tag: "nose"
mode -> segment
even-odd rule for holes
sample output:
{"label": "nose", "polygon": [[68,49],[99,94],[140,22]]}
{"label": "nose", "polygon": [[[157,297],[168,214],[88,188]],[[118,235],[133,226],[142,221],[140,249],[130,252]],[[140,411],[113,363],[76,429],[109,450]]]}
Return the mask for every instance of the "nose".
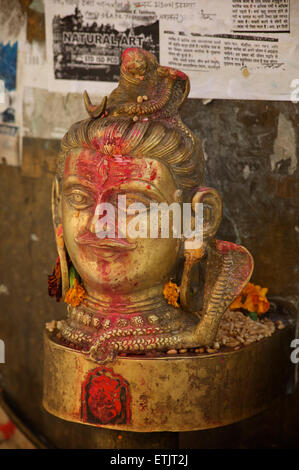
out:
{"label": "nose", "polygon": [[96,205],[94,211],[93,215],[90,222],[90,232],[96,234],[97,238],[115,237],[115,208],[111,203],[99,201]]}

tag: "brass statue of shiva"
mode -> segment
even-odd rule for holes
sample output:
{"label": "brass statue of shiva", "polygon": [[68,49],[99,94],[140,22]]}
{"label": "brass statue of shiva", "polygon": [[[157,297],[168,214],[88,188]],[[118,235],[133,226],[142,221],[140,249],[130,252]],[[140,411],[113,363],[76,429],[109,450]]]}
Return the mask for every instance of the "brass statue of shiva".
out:
{"label": "brass statue of shiva", "polygon": [[[62,140],[52,198],[54,224],[58,256],[53,275],[49,277],[49,294],[68,303],[67,318],[48,327],[54,342],[79,352],[99,364],[113,362],[120,355],[144,355],[150,351],[159,352],[183,348],[185,349],[213,345],[222,316],[249,280],[253,269],[253,261],[249,252],[242,246],[215,239],[222,216],[222,204],[220,195],[215,189],[206,187],[204,181],[204,161],[201,142],[181,121],[179,110],[189,92],[189,79],[184,73],[158,64],[154,55],[142,49],[132,48],[123,52],[120,80],[116,89],[98,105],[92,104],[86,91],[83,98],[89,117],[72,125]],[[141,203],[146,208],[138,214],[139,225],[149,227],[151,203],[183,204],[189,203],[191,208],[191,226],[195,224],[195,204],[203,203],[202,243],[194,244],[184,237],[176,237],[169,218],[169,236],[152,238],[149,233],[142,237],[132,237],[127,229],[134,216],[129,209],[130,205]],[[118,198],[125,195],[126,226],[122,236],[102,236],[98,229],[100,216],[98,208],[100,203],[111,203],[119,217]],[[163,218],[160,213],[158,230],[160,234]],[[106,229],[110,222],[106,214]]]}

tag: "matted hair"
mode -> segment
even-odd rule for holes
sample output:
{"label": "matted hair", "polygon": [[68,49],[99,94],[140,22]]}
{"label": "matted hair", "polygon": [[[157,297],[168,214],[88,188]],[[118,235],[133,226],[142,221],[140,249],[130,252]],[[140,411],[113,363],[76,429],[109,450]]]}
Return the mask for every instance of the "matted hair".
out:
{"label": "matted hair", "polygon": [[106,155],[111,157],[120,155],[141,158],[146,157],[163,161],[169,168],[179,188],[183,191],[189,192],[203,184],[203,170],[204,166],[202,146],[200,141],[178,118],[171,120],[156,120],[144,119],[134,122],[132,118],[110,117],[86,119],[73,124],[63,138],[61,144],[61,150],[58,156],[57,167],[57,172],[60,180],[63,174],[66,156],[72,148],[89,148],[97,151],[101,155]]}

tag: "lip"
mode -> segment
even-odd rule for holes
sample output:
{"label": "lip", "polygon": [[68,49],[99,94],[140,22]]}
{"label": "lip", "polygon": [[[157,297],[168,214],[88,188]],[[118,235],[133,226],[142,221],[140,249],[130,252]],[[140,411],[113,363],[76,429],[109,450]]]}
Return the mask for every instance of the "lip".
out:
{"label": "lip", "polygon": [[111,261],[115,260],[124,253],[128,251],[126,250],[119,250],[115,248],[111,249],[111,248],[95,246],[93,245],[85,245],[88,250],[95,256],[104,260]]}
{"label": "lip", "polygon": [[92,249],[103,253],[103,257],[109,257],[109,252],[115,255],[117,251],[119,253],[123,251],[130,251],[135,249],[138,243],[131,243],[124,239],[115,238],[115,239],[108,238],[98,239],[94,234],[88,233],[83,234],[75,238],[76,243],[92,248]]}

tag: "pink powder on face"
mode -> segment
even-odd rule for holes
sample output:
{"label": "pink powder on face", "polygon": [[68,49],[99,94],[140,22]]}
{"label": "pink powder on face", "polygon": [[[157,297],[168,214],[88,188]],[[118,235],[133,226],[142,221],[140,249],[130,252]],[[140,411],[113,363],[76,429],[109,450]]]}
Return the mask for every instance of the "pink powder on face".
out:
{"label": "pink powder on face", "polygon": [[[158,170],[155,166],[155,162],[149,162],[143,159],[138,160],[134,157],[119,154],[110,156],[99,151],[100,146],[96,140],[93,144],[93,149],[89,148],[82,148],[79,154],[68,157],[65,166],[65,176],[74,175],[84,184],[89,183],[91,189],[94,195],[94,204],[88,208],[88,220],[80,227],[76,238],[87,236],[96,236],[91,228],[95,221],[93,220],[95,213],[96,206],[101,202],[109,201],[111,193],[110,191],[119,188],[123,184],[127,183],[133,180],[144,180],[144,186],[150,189],[150,182],[157,178]],[[126,276],[130,263],[132,259],[129,251],[121,251],[118,257],[109,259],[104,257],[100,249],[79,243],[78,247],[81,253],[80,257],[88,263],[94,259],[97,264],[97,270],[100,283],[109,284],[111,280],[119,277],[122,281]],[[122,141],[118,141],[119,148],[119,152],[123,151],[120,147]],[[116,238],[117,240],[117,224],[116,226]],[[113,153],[116,149],[114,144]],[[109,252],[109,248],[104,250]]]}
{"label": "pink powder on face", "polygon": [[150,180],[152,181],[156,179],[157,175],[157,170],[155,169],[153,169],[150,176]]}
{"label": "pink powder on face", "polygon": [[[90,211],[90,218],[82,233],[76,236],[80,238],[89,233],[96,207],[99,202],[109,198],[109,189],[120,187],[120,185],[138,177],[139,174],[143,175],[144,168],[146,168],[146,164],[144,165],[136,164],[135,159],[131,157],[118,155],[110,156],[104,155],[97,151],[93,151],[86,148],[81,151],[75,162],[75,173],[79,179],[83,184],[87,182],[91,184],[94,194],[94,204]],[[111,275],[111,262],[103,257],[102,258],[99,250],[97,259],[99,275],[108,282]],[[91,252],[89,245],[78,245],[84,259],[90,260]],[[121,252],[120,257],[128,256],[126,252]],[[98,251],[94,249],[93,252],[95,257]],[[105,195],[105,199],[101,196]]]}
{"label": "pink powder on face", "polygon": [[99,194],[110,187],[117,187],[135,177],[136,179],[140,171],[140,166],[135,163],[132,157],[124,156],[109,156],[101,154],[98,152],[92,152],[86,149],[83,149],[78,158],[76,165],[77,174],[79,178],[81,177],[94,185],[97,193]]}

